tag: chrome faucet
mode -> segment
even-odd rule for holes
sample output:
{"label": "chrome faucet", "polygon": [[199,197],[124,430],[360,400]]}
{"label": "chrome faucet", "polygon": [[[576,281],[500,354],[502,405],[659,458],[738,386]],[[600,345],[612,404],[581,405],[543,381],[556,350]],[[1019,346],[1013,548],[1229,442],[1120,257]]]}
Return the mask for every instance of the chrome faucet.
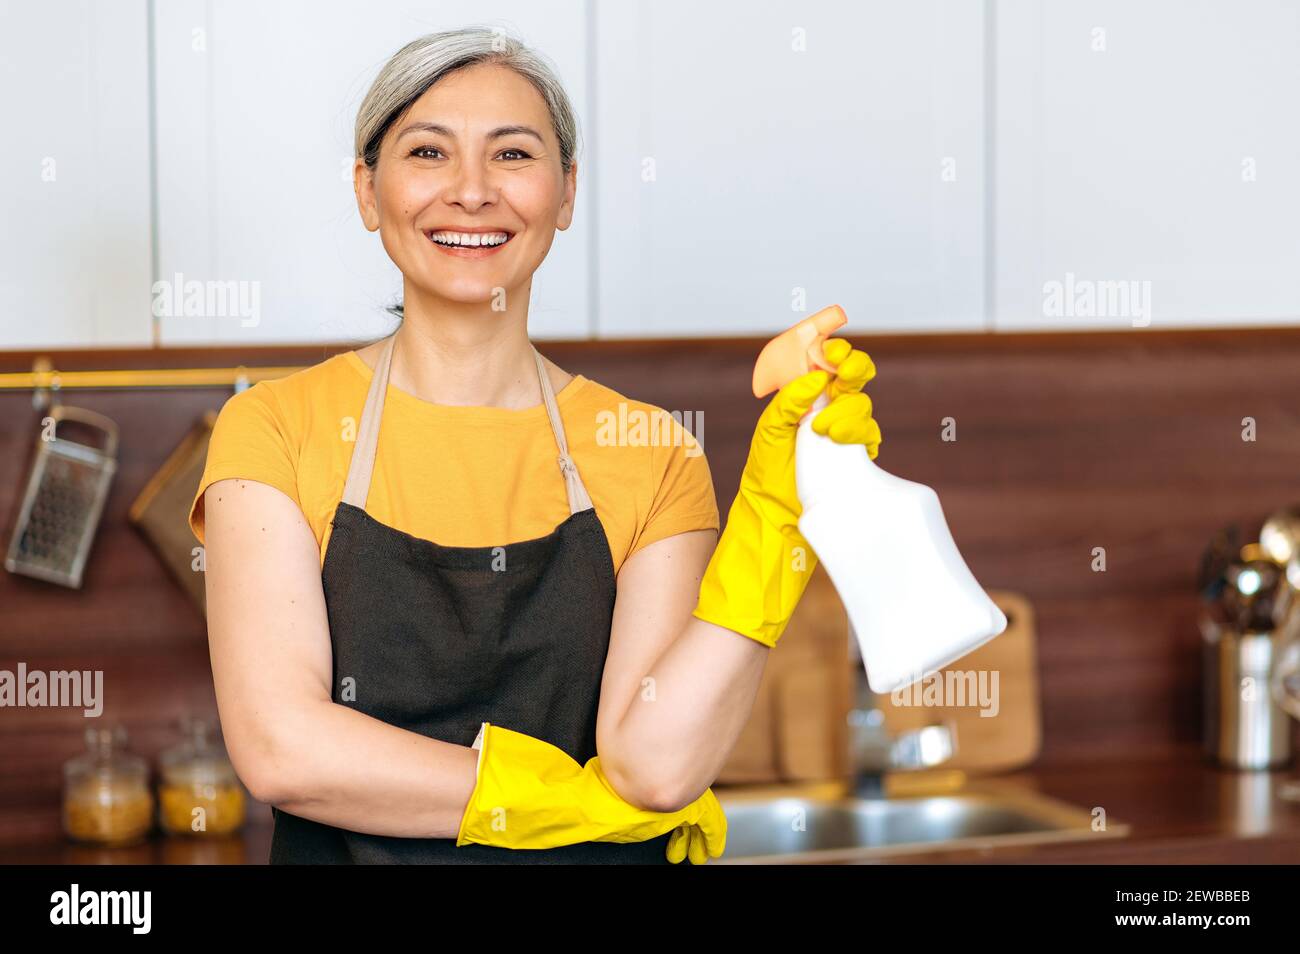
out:
{"label": "chrome faucet", "polygon": [[877,695],[869,688],[856,637],[850,622],[849,627],[850,656],[854,664],[856,691],[855,705],[848,713],[849,764],[851,769],[854,794],[861,798],[884,798],[884,776],[887,771],[901,771],[927,768],[947,762],[957,751],[956,727],[951,724],[934,724],[892,735],[888,732]]}

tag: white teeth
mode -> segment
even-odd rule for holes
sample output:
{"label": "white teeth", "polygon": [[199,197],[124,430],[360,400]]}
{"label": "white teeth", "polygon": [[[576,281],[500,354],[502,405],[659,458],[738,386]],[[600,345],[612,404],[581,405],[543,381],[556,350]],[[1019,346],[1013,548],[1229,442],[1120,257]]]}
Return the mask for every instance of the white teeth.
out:
{"label": "white teeth", "polygon": [[504,232],[492,233],[462,233],[446,231],[439,231],[431,234],[432,240],[443,245],[468,247],[493,246],[502,244],[509,239],[509,234]]}

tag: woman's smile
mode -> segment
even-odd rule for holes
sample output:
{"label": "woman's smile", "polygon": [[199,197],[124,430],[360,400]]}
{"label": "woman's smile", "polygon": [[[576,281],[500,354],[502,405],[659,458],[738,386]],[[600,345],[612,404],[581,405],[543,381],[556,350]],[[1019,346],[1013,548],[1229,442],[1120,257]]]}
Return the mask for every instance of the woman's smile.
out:
{"label": "woman's smile", "polygon": [[494,255],[514,237],[514,233],[503,230],[471,230],[435,229],[424,231],[426,238],[442,253],[452,257],[471,260],[484,259]]}

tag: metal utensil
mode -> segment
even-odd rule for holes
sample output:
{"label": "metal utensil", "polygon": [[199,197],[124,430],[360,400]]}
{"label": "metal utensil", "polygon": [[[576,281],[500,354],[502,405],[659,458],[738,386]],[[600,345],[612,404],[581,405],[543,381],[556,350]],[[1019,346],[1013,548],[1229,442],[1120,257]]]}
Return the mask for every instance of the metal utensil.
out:
{"label": "metal utensil", "polygon": [[1266,556],[1276,562],[1283,565],[1300,555],[1300,504],[1277,511],[1268,517],[1261,530],[1258,543]]}
{"label": "metal utensil", "polygon": [[1292,757],[1290,718],[1272,687],[1275,681],[1275,663],[1281,648],[1276,633],[1269,631],[1238,631],[1201,616],[1203,664],[1203,742],[1206,754],[1223,766],[1254,770],[1275,768],[1288,764]]}
{"label": "metal utensil", "polygon": [[1274,665],[1270,685],[1271,694],[1275,702],[1294,718],[1300,721],[1300,641],[1291,640],[1280,652]]}
{"label": "metal utensil", "polygon": [[[1268,559],[1247,558],[1230,564],[1224,574],[1225,585],[1218,600],[1224,618],[1240,632],[1272,629],[1281,625],[1291,604],[1290,589],[1282,567]],[[1249,545],[1242,552],[1248,556],[1254,556]]]}
{"label": "metal utensil", "polygon": [[[54,426],[47,437],[43,429],[38,437],[35,458],[5,561],[6,570],[73,588],[81,587],[83,572],[116,467],[118,428],[111,419],[83,408],[57,405],[48,412]],[[67,439],[58,434],[59,422],[74,421],[99,430],[105,436],[102,449]]]}

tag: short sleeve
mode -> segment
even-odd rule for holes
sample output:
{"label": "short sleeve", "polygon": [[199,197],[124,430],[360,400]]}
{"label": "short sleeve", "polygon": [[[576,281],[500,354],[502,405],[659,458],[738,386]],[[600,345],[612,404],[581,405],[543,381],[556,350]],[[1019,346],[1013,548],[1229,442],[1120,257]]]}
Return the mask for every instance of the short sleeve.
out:
{"label": "short sleeve", "polygon": [[205,515],[203,494],[212,483],[226,478],[241,478],[267,484],[281,491],[298,503],[299,495],[296,472],[297,451],[295,442],[289,433],[275,393],[266,382],[260,382],[228,399],[217,417],[210,439],[204,470],[191,506],[188,524],[200,544],[204,544]]}
{"label": "short sleeve", "polygon": [[675,419],[672,426],[673,440],[652,448],[653,478],[655,485],[646,521],[632,544],[628,556],[649,544],[676,534],[699,529],[718,529],[720,525],[719,514],[711,473],[702,445]]}

